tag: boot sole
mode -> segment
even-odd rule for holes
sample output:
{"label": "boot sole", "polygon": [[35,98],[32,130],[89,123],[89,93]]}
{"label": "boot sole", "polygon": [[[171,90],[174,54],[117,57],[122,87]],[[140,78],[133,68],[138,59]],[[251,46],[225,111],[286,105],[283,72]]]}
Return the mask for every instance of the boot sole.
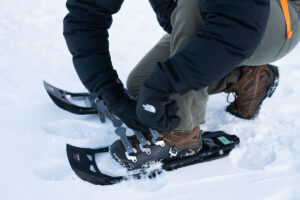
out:
{"label": "boot sole", "polygon": [[257,103],[256,109],[253,116],[247,117],[240,116],[238,113],[235,113],[231,111],[230,106],[231,105],[227,106],[226,111],[235,116],[239,118],[246,119],[248,120],[255,119],[258,115],[261,108],[261,106],[263,102],[267,97],[271,98],[278,86],[279,82],[279,72],[278,67],[277,67],[273,65],[268,65],[273,74],[273,81],[270,82],[267,86],[262,94],[262,96],[261,94]]}

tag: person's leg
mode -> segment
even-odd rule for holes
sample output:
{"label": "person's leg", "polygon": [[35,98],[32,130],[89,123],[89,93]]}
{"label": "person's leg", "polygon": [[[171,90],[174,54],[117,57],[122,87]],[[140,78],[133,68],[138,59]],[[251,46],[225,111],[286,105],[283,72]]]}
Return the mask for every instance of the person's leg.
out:
{"label": "person's leg", "polygon": [[[181,50],[189,43],[196,32],[203,26],[205,22],[203,17],[201,14],[202,0],[178,0],[178,6],[174,11],[171,18],[171,22],[173,30],[171,37],[171,52],[170,57],[177,53],[177,52]],[[181,119],[180,125],[176,128],[179,130],[190,130],[199,125],[205,122],[205,116],[206,106],[208,98],[207,88],[196,91],[191,91],[181,96],[182,95],[174,94],[171,98],[177,101],[179,109],[177,114]]]}
{"label": "person's leg", "polygon": [[[123,165],[131,169],[139,168],[146,163],[164,159],[165,160],[193,155],[201,150],[202,146],[200,129],[199,124],[204,121],[206,103],[208,95],[206,89],[190,92],[183,96],[175,95],[171,98],[177,100],[180,109],[178,114],[182,120],[178,130],[166,131],[162,131],[162,139],[156,142],[152,142],[146,146],[142,146],[146,139],[141,136],[138,131],[134,136],[129,137],[128,140],[122,139],[117,141],[111,146],[110,151],[114,159]],[[184,47],[199,28],[204,24],[204,20],[200,14],[201,6],[200,0],[178,0],[178,6],[172,16],[172,22],[173,32],[171,37],[167,36],[147,54],[130,75],[128,82],[128,88],[130,92],[138,96],[140,87],[152,70],[157,61],[164,61],[169,55],[173,55]],[[231,81],[235,82],[242,73],[237,69],[219,81],[219,85],[216,83],[214,91],[218,90]],[[154,135],[149,133],[144,133],[144,136],[151,141]],[[259,57],[252,62],[259,62]],[[259,79],[264,78],[259,75]],[[272,31],[279,31],[275,29]],[[127,149],[131,150],[129,153]]]}
{"label": "person's leg", "polygon": [[[142,82],[146,79],[153,69],[157,62],[162,62],[164,61],[177,52],[184,48],[194,35],[204,24],[204,20],[201,14],[201,10],[202,0],[179,0],[177,8],[173,12],[171,21],[173,29],[172,34],[164,36],[159,42],[138,64],[129,75],[127,82],[127,90],[134,96],[138,96]],[[173,95],[171,98],[176,100],[178,104],[179,110],[177,114],[181,119],[181,122],[177,130],[190,130],[204,122],[205,118],[205,109],[208,98],[207,89],[204,89],[199,91],[192,91],[184,95]]]}
{"label": "person's leg", "polygon": [[[261,43],[253,55],[244,61],[240,66],[257,66],[263,69],[261,70],[254,70],[258,73],[264,73],[265,65],[281,58],[287,54],[295,47],[299,40],[300,36],[298,29],[300,23],[299,20],[299,0],[289,1],[289,7],[291,18],[292,29],[294,33],[292,38],[288,40],[286,36],[286,25],[280,2],[280,0],[270,1],[271,11],[270,16],[265,35]],[[192,91],[182,96],[174,95],[173,98],[178,101],[179,109],[178,114],[182,120],[182,121],[178,128],[182,130],[187,130],[195,126],[204,122],[205,118],[205,109],[208,98],[208,94],[212,94],[224,91],[229,86],[237,82],[243,75],[244,67],[238,67],[226,76],[211,86],[206,90]],[[190,41],[192,36],[204,25],[204,19],[201,14],[202,0],[191,0],[189,1],[179,0],[177,9],[174,12],[171,19],[173,30],[171,38],[171,56],[182,49]],[[262,80],[262,81],[271,85],[274,84],[275,79],[271,81]],[[257,89],[265,87],[260,84]],[[259,78],[261,74],[257,74],[255,78]],[[255,88],[251,91],[257,91]],[[273,78],[277,75],[273,74]]]}
{"label": "person's leg", "polygon": [[[300,37],[300,30],[299,32],[300,22],[299,18],[300,16],[300,0],[292,0],[288,1],[292,27],[293,35],[291,39],[287,39],[286,32],[286,24],[282,9],[281,7],[280,0],[275,0],[270,2],[271,7],[269,20],[264,37],[258,48],[252,56],[244,61],[240,66],[257,66],[259,67],[276,61],[288,54],[296,46],[299,41]],[[213,94],[223,92],[229,85],[234,83],[238,81],[242,74],[242,69],[243,68],[239,67],[217,82],[209,87],[208,92],[209,94]]]}
{"label": "person's leg", "polygon": [[[140,86],[152,70],[157,61],[163,61],[168,58],[166,48],[170,45],[170,56],[181,50],[191,39],[194,34],[204,25],[204,19],[201,15],[201,10],[202,0],[188,0],[190,1],[179,0],[178,5],[172,16],[172,21],[173,31],[171,37],[165,36],[165,43],[161,41],[158,45],[159,47],[161,42],[165,48],[160,48],[156,47],[150,51],[144,59],[139,63],[137,68],[130,75],[128,83],[128,88],[134,95],[138,95]],[[299,32],[297,27],[299,27],[298,14],[294,8],[294,4],[290,4],[291,21],[293,25],[292,27],[294,32],[293,38],[289,40],[286,39],[286,35],[285,22],[279,0],[271,1],[271,12],[269,21],[265,36],[261,44],[253,55],[240,66],[247,65],[254,66],[259,64],[272,62],[287,54],[296,44],[299,39]],[[208,98],[208,94],[206,89],[198,91],[192,91],[182,96],[178,95],[174,95],[172,98],[178,102],[179,108],[178,114],[182,120],[178,128],[176,129],[184,130],[188,130],[204,122],[205,118],[205,109]],[[241,68],[237,68],[222,79],[209,87],[208,92],[212,94],[224,91],[228,86],[230,84],[237,82],[242,74]],[[165,49],[162,56],[159,49]],[[166,40],[171,40],[171,45],[170,43]],[[153,55],[157,54],[157,58]]]}
{"label": "person's leg", "polygon": [[241,76],[242,72],[242,67],[238,67],[223,78],[212,85],[208,87],[208,94],[211,95],[219,93],[224,92],[224,91],[228,86],[237,82]]}
{"label": "person's leg", "polygon": [[166,34],[142,59],[131,72],[128,77],[127,82],[127,88],[129,92],[132,96],[136,97],[139,95],[141,86],[142,86],[143,82],[150,74],[155,66],[158,62],[162,62],[168,59],[170,55],[170,42],[171,38],[169,34]]}
{"label": "person's leg", "polygon": [[288,54],[297,44],[300,38],[299,29],[300,21],[299,23],[300,9],[299,0],[288,1],[291,21],[291,27],[294,35],[289,39],[287,38],[285,17],[283,13],[280,0],[275,0],[270,2],[271,9],[270,16],[265,35],[259,46],[251,57],[243,62],[241,67],[235,70],[227,76],[222,79],[215,84],[209,87],[209,93],[211,94],[221,92],[225,90],[226,93],[235,93],[235,99],[226,109],[226,111],[238,117],[245,119],[253,119],[258,115],[261,105],[266,97],[271,97],[273,94],[279,82],[279,74],[278,67],[267,64],[277,60]]}

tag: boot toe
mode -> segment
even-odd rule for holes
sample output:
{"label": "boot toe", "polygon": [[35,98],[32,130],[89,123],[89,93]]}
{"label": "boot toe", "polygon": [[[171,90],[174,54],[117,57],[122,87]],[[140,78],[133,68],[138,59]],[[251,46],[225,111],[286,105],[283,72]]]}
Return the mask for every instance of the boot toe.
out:
{"label": "boot toe", "polygon": [[234,103],[232,103],[226,107],[226,111],[231,114],[237,117],[244,119],[251,119],[255,118],[255,115],[251,116],[247,116],[242,114],[243,113],[240,113],[238,108],[236,107]]}
{"label": "boot toe", "polygon": [[121,141],[122,140],[117,140],[111,145],[109,151],[114,160],[115,160],[119,163],[127,168],[131,168],[130,162],[127,158],[125,154],[125,149]]}

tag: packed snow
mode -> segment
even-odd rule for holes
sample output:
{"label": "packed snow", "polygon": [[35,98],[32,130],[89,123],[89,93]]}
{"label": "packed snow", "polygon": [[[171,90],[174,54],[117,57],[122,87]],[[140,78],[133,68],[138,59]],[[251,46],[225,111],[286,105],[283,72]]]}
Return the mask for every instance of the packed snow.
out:
{"label": "packed snow", "polygon": [[[300,45],[285,58],[275,63],[280,67],[280,84],[273,97],[265,101],[258,119],[248,121],[237,119],[224,111],[227,104],[225,94],[211,96],[208,106],[206,123],[201,129],[213,131],[221,130],[238,135],[241,139],[241,145],[226,158],[181,169],[163,174],[154,180],[146,179],[123,182],[117,185],[101,187],[92,185],[79,179],[71,169],[68,163],[65,150],[66,143],[82,147],[102,147],[112,144],[117,138],[111,123],[101,124],[96,116],[78,116],[65,112],[54,105],[44,90],[42,81],[46,80],[55,86],[75,92],[85,91],[76,74],[62,34],[62,21],[67,12],[64,0],[0,0],[0,125],[0,150],[1,154],[0,177],[0,200],[15,200],[20,199],[37,200],[70,199],[74,200],[145,199],[210,199],[251,200],[255,199],[278,200],[300,200],[300,103],[300,78]],[[124,2],[122,9],[115,17],[110,34],[112,60],[123,82],[131,70],[142,57],[164,34],[158,24],[147,0],[129,0]],[[124,170],[107,155],[103,155],[97,161],[103,163],[101,170],[124,173]]]}

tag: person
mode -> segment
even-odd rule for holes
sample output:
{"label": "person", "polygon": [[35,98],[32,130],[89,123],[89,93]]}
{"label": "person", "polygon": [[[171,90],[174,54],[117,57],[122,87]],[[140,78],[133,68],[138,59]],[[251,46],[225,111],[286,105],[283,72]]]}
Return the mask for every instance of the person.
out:
{"label": "person", "polygon": [[[217,1],[203,0],[149,0],[160,24],[167,33],[145,56],[137,65],[130,74],[127,81],[127,88],[132,98],[125,92],[123,85],[118,78],[117,72],[113,69],[109,54],[108,31],[112,23],[112,15],[120,10],[123,0],[103,0],[99,1],[91,0],[67,0],[67,7],[69,12],[64,21],[64,35],[69,49],[73,56],[73,62],[76,70],[81,80],[88,90],[98,95],[113,113],[121,119],[129,127],[144,134],[132,136],[128,138],[134,150],[129,156],[127,150],[130,146],[121,140],[116,141],[110,148],[112,156],[126,167],[133,169],[151,161],[192,155],[200,151],[202,146],[200,125],[205,122],[206,105],[209,95],[221,92],[234,93],[236,98],[226,109],[230,113],[238,117],[246,119],[253,119],[258,115],[260,106],[266,97],[271,97],[278,83],[279,74],[277,67],[269,64],[283,57],[295,48],[300,38],[299,28],[300,0],[253,0],[235,1],[221,0]],[[153,129],[159,131],[159,137],[154,139]],[[141,140],[148,140],[147,145],[141,146]]]}

